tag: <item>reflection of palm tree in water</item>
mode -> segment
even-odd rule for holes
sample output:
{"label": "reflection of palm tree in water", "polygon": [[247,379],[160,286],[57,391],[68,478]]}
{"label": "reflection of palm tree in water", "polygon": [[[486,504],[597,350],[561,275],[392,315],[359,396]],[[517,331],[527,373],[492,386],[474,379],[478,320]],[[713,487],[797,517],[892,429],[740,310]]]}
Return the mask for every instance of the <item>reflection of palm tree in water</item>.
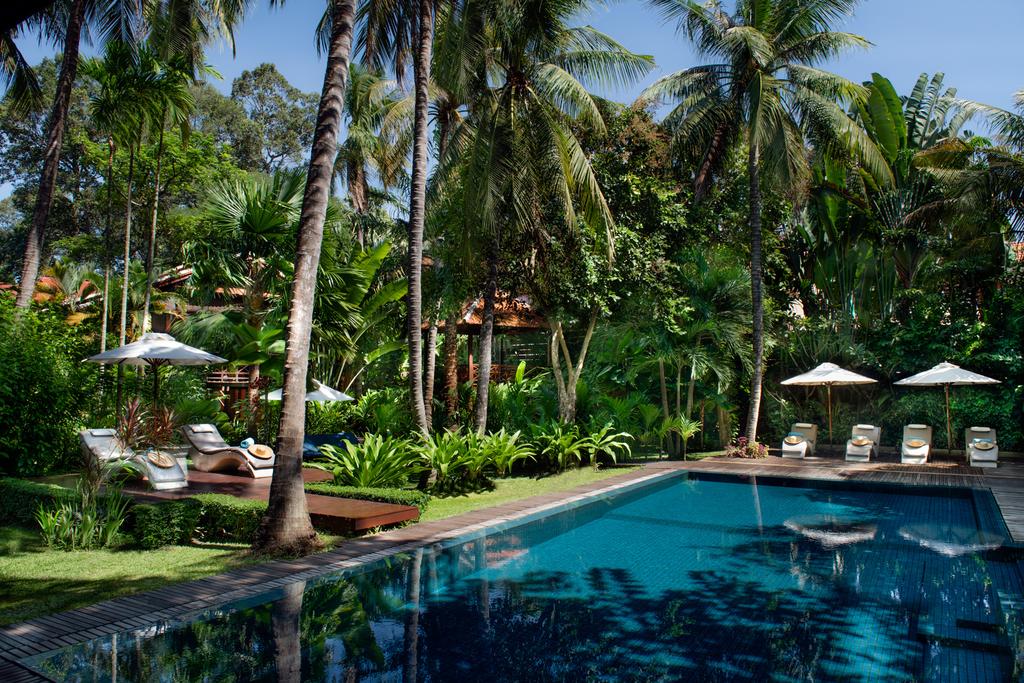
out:
{"label": "reflection of palm tree in water", "polygon": [[406,606],[403,645],[404,643],[403,672],[402,680],[407,683],[411,683],[417,680],[417,669],[420,603],[420,591],[423,549],[419,548],[414,553],[410,561],[406,584]]}
{"label": "reflection of palm tree in water", "polygon": [[272,604],[271,619],[275,665],[278,683],[298,683],[302,680],[301,661],[300,617],[302,610],[303,595],[305,590],[306,582],[294,582],[283,587],[284,596]]}

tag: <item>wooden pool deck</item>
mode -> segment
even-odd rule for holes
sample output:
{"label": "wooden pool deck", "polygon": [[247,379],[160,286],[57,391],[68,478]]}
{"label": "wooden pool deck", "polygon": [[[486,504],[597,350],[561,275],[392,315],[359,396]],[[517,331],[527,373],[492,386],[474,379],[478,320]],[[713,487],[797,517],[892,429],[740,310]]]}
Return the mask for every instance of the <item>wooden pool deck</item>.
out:
{"label": "wooden pool deck", "polygon": [[720,457],[688,462],[652,461],[609,478],[567,491],[542,495],[443,519],[411,525],[370,536],[350,540],[333,550],[293,560],[281,560],[235,569],[227,573],[118,598],[68,612],[47,616],[0,628],[0,681],[7,683],[35,683],[46,680],[20,664],[18,660],[84,641],[168,621],[193,619],[211,608],[368,562],[484,530],[497,523],[514,520],[679,471],[709,472],[747,476],[775,476],[842,481],[860,481],[918,485],[986,488],[992,491],[1015,542],[1024,543],[1024,460],[1007,460],[994,470],[979,470],[942,457],[925,466],[904,466],[885,456],[873,463],[848,463],[835,456],[792,461],[773,456],[762,460],[740,460]]}
{"label": "wooden pool deck", "polygon": [[[306,498],[312,522],[319,529],[339,534],[365,531],[418,519],[420,510],[413,506],[343,498],[307,493]],[[199,493],[221,493],[241,498],[266,501],[269,497],[270,478],[255,479],[244,474],[202,472],[189,470],[188,475],[189,488],[164,491],[153,491],[146,488],[144,482],[134,482],[125,490],[135,499],[150,502],[180,499]],[[310,468],[303,468],[303,477],[306,482],[330,481],[332,477],[328,472]]]}

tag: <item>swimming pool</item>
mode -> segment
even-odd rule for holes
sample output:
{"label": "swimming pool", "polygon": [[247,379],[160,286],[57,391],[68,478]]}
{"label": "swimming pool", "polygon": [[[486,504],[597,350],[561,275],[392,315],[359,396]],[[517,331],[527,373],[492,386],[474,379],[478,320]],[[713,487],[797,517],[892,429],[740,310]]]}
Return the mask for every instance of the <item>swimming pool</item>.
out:
{"label": "swimming pool", "polygon": [[28,660],[35,669],[58,680],[181,681],[371,680],[492,681],[830,680],[1005,681],[1019,676],[1024,608],[1024,554],[1008,545],[1006,530],[990,495],[984,491],[844,484],[678,474],[565,509],[370,564],[219,609],[187,623],[165,623],[69,647]]}

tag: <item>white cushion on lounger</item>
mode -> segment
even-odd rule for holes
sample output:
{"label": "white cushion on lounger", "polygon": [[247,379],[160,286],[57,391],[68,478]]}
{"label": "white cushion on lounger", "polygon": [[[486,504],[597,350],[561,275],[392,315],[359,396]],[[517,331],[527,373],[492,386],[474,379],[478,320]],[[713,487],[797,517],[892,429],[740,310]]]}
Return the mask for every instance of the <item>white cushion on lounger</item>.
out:
{"label": "white cushion on lounger", "polygon": [[116,435],[115,430],[111,429],[90,429],[89,432],[91,436],[100,437],[111,437]]}
{"label": "white cushion on lounger", "polygon": [[189,428],[192,432],[197,433],[210,433],[218,431],[213,425],[209,424],[200,424],[198,425],[190,425]]}

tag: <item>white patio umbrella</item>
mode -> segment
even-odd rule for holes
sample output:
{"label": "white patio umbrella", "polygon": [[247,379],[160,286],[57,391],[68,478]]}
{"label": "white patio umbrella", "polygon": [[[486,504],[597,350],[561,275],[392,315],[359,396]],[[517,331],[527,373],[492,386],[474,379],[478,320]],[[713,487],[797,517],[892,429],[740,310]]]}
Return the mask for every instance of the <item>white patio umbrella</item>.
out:
{"label": "white patio umbrella", "polygon": [[827,402],[829,442],[832,443],[832,419],[831,390],[832,386],[853,385],[876,383],[877,380],[844,369],[833,363],[823,363],[810,371],[782,381],[781,384],[791,386],[827,386]]}
{"label": "white patio umbrella", "polygon": [[226,363],[226,359],[177,341],[171,335],[160,333],[147,333],[134,342],[94,355],[84,360],[101,364],[118,365],[151,366],[154,370],[153,377],[154,402],[159,392],[159,374],[157,369],[164,365],[180,365],[199,366]]}
{"label": "white patio umbrella", "polygon": [[[314,379],[312,382],[315,388],[306,394],[305,401],[318,403],[331,402],[354,401],[352,397],[338,390],[328,386]],[[271,392],[267,396],[267,400],[272,401],[281,401],[283,394],[282,388]]]}
{"label": "white patio umbrella", "polygon": [[951,422],[950,386],[988,385],[1001,383],[998,380],[966,370],[952,363],[942,362],[930,369],[895,382],[896,385],[905,386],[935,387],[943,385],[945,392],[946,424],[947,430],[947,448],[952,450],[953,446]]}

